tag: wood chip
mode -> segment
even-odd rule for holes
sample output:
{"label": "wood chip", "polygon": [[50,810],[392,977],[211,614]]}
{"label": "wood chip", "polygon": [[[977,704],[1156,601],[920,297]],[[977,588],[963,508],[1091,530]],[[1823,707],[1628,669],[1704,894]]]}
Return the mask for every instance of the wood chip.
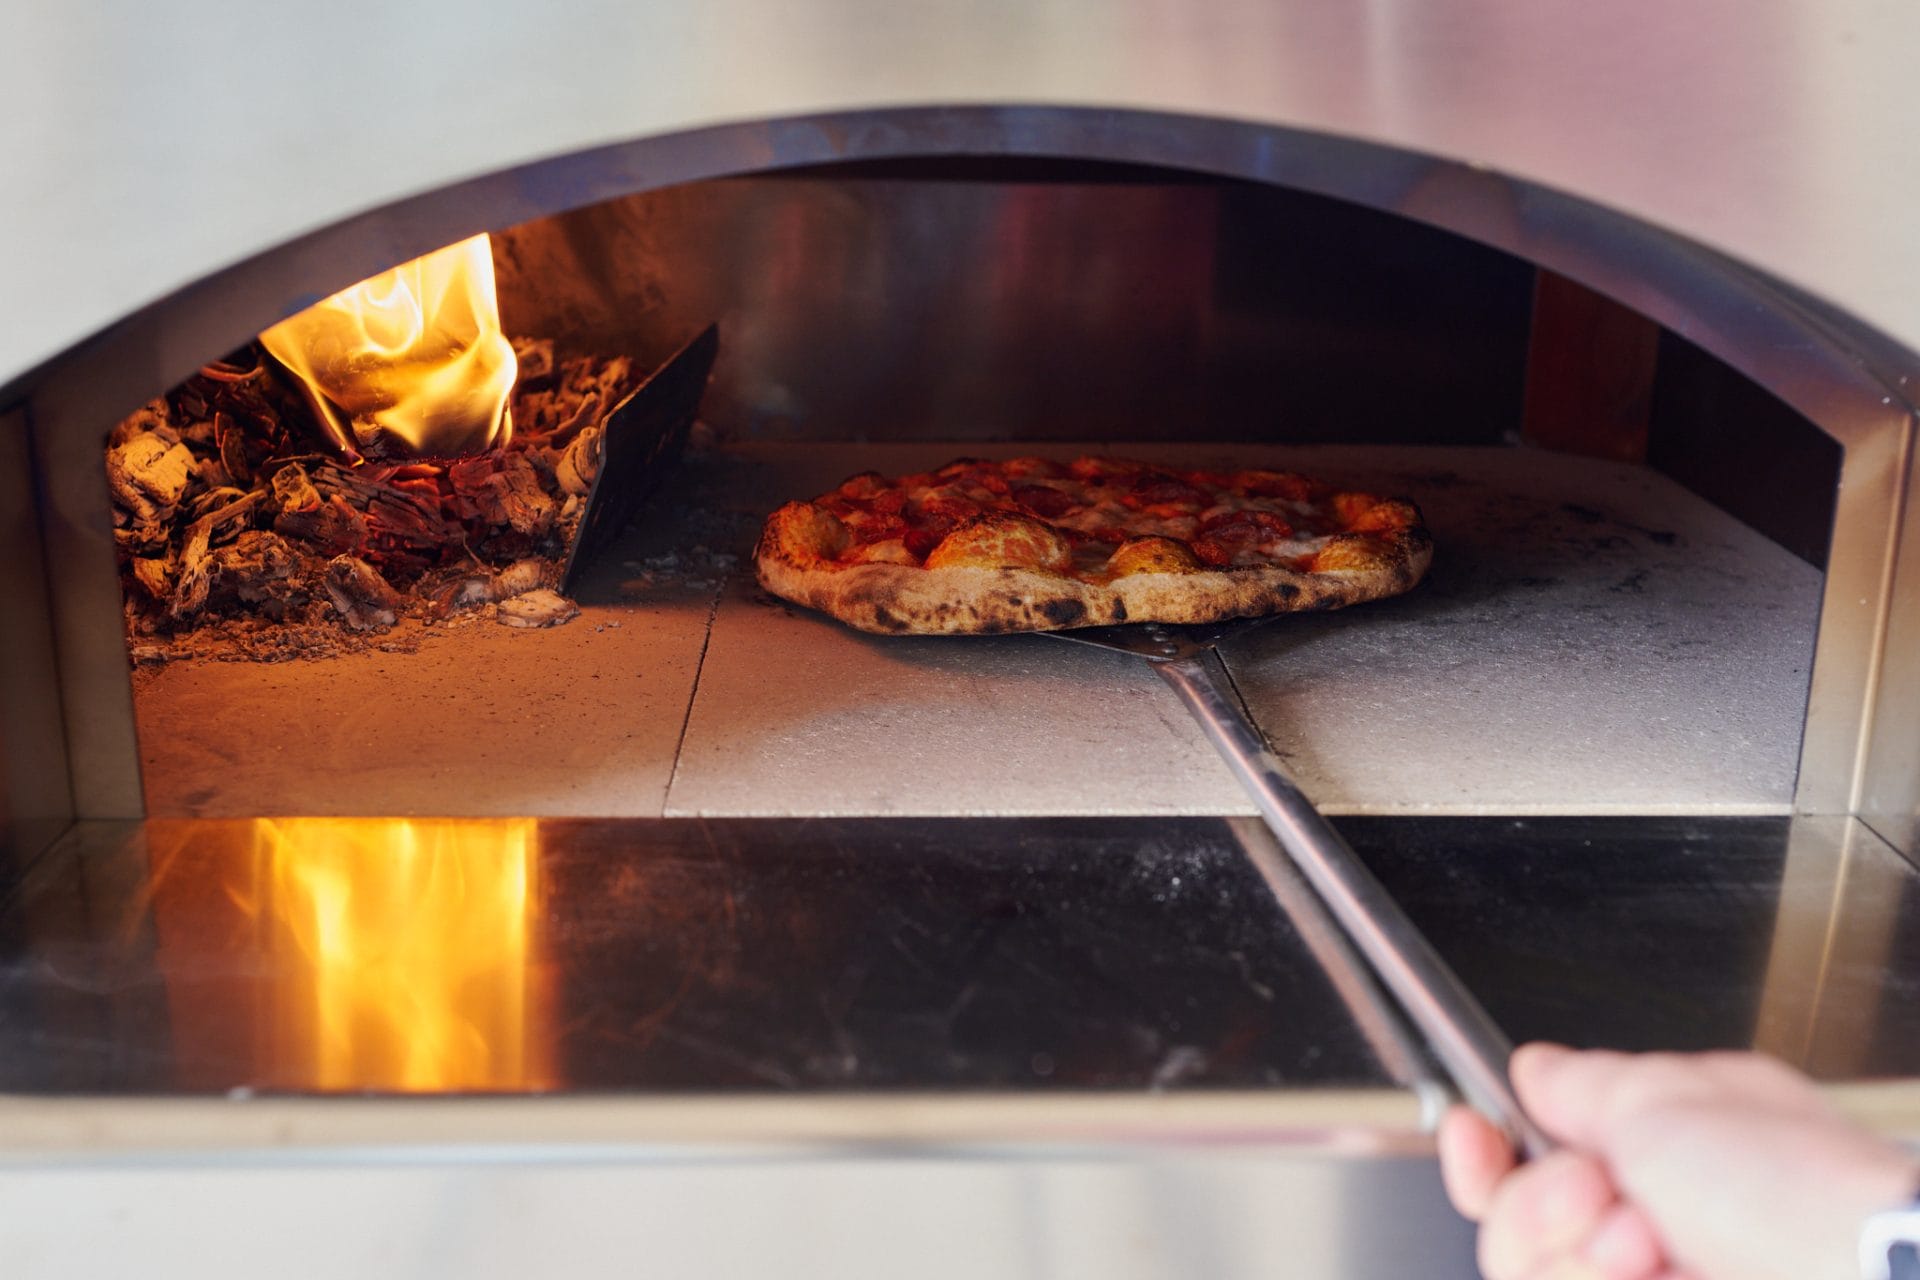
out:
{"label": "wood chip", "polygon": [[284,539],[273,532],[250,530],[240,534],[234,543],[213,553],[211,567],[215,589],[254,605],[285,595],[296,563],[295,555]]}
{"label": "wood chip", "polygon": [[491,582],[493,600],[506,600],[551,584],[553,568],[550,562],[536,558],[525,558],[500,571]]}
{"label": "wood chip", "polygon": [[273,520],[273,528],[283,535],[312,544],[321,554],[338,555],[357,552],[365,547],[368,533],[366,518],[343,499],[338,496],[310,511],[283,511]]}
{"label": "wood chip", "polygon": [[253,478],[252,470],[247,458],[243,435],[230,418],[223,414],[216,414],[214,419],[215,435],[219,455],[226,470],[235,483],[243,485],[251,484]]}
{"label": "wood chip", "polygon": [[604,436],[604,427],[596,425],[584,429],[565,450],[556,467],[556,480],[567,495],[583,497],[589,494],[601,465]]}
{"label": "wood chip", "polygon": [[522,628],[545,628],[561,625],[579,615],[580,611],[577,605],[550,589],[540,588],[500,603],[498,607],[498,621],[504,625]]}
{"label": "wood chip", "polygon": [[171,594],[171,579],[167,560],[163,558],[135,558],[132,563],[132,575],[134,580],[150,599],[162,602],[168,600]]}
{"label": "wood chip", "polygon": [[210,539],[213,525],[209,519],[203,518],[192,525],[181,551],[179,571],[168,613],[176,622],[197,614],[205,606],[211,587]]}
{"label": "wood chip", "polygon": [[492,579],[484,576],[471,576],[452,580],[435,589],[430,595],[430,610],[435,617],[444,618],[492,602],[496,599]]}
{"label": "wood chip", "polygon": [[107,470],[110,489],[115,500],[141,521],[163,518],[182,500],[192,475],[195,459],[185,445],[166,442],[159,431],[136,436],[107,453]]}
{"label": "wood chip", "polygon": [[342,555],[328,563],[323,585],[330,600],[346,626],[353,631],[384,631],[395,625],[403,600],[370,564],[358,558]]}
{"label": "wood chip", "polygon": [[503,456],[501,469],[491,480],[507,524],[520,533],[532,536],[543,534],[551,528],[557,513],[557,505],[541,488],[533,464],[521,453],[510,453]]}
{"label": "wood chip", "polygon": [[305,469],[297,463],[288,463],[273,474],[271,488],[277,507],[283,512],[304,512],[316,510],[322,503],[321,496],[312,483]]}

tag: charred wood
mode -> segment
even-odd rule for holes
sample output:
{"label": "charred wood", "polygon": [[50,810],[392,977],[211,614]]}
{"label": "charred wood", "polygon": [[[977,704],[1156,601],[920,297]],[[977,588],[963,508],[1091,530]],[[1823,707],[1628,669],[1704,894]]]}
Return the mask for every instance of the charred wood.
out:
{"label": "charred wood", "polygon": [[366,561],[341,555],[328,563],[323,586],[345,626],[354,631],[384,631],[394,626],[405,601]]}
{"label": "charred wood", "polygon": [[[130,645],[142,663],[184,656],[273,661],[363,646],[410,616],[425,624],[458,624],[458,616],[551,590],[599,463],[601,420],[636,383],[628,360],[555,359],[551,342],[518,340],[521,371],[512,406],[516,434],[505,448],[454,460],[397,459],[379,464],[340,454],[282,371],[253,348],[213,365],[114,427],[105,454],[116,539],[124,580]],[[518,608],[519,625],[556,625],[571,607],[557,596]]]}

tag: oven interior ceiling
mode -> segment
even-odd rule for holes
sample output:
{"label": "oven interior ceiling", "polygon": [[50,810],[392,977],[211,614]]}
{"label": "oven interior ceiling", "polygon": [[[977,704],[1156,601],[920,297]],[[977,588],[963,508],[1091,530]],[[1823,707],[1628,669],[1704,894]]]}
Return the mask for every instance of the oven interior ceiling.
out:
{"label": "oven interior ceiling", "polygon": [[857,634],[759,592],[749,558],[761,515],[861,470],[922,471],[957,456],[1116,450],[1152,460],[1287,467],[1419,501],[1439,546],[1430,579],[1409,596],[1330,615],[1283,618],[1233,644],[1226,661],[1253,713],[1310,795],[1333,813],[1771,814],[1792,810],[1839,451],[1816,428],[1680,339],[1648,330],[1637,355],[1561,337],[1617,423],[1599,436],[1556,420],[1541,281],[1518,259],[1385,215],[1272,187],[1097,165],[949,161],[722,180],[646,193],[517,227],[495,237],[503,317],[510,333],[552,338],[562,352],[660,357],[716,318],[723,348],[694,448],[636,525],[580,585],[581,618],[551,631],[470,628],[397,651],[267,665],[189,661],[136,671],[135,702],[149,815],[353,814],[660,816],[1232,814],[1248,803],[1171,695],[1142,663],[1036,636],[884,639]]}

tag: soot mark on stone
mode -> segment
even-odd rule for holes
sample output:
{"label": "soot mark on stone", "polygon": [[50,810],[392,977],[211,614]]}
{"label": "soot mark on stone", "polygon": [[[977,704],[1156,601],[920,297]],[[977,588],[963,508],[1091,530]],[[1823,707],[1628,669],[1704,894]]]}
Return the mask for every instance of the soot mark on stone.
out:
{"label": "soot mark on stone", "polygon": [[1657,545],[1669,547],[1677,545],[1680,540],[1678,533],[1668,530],[1647,528],[1624,520],[1611,519],[1602,512],[1579,504],[1566,503],[1561,505],[1561,510],[1581,523],[1589,525],[1608,523],[1646,537]]}

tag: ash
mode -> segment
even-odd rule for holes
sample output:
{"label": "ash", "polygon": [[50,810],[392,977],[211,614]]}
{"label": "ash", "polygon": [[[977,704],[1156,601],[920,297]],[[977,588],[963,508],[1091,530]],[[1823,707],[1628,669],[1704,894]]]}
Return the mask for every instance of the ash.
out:
{"label": "ash", "polygon": [[521,371],[511,400],[515,434],[506,447],[455,459],[418,459],[375,448],[358,464],[334,452],[301,395],[257,347],[232,362],[215,363],[115,427],[106,455],[130,653],[138,665],[193,659],[271,662],[363,651],[411,652],[436,631],[490,621],[524,628],[562,625],[579,611],[554,590],[599,464],[604,419],[639,380],[627,358],[557,360],[548,340],[515,340]]}

